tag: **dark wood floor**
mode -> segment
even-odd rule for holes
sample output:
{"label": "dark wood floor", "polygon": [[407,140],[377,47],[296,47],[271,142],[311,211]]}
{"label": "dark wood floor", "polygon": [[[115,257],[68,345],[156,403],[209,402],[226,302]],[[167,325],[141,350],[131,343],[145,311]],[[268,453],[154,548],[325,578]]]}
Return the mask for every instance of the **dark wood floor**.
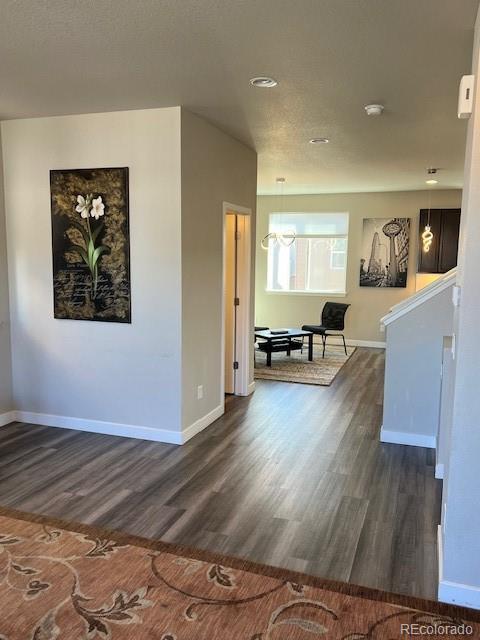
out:
{"label": "dark wood floor", "polygon": [[258,380],[256,393],[248,398],[229,398],[227,415],[182,447],[66,430],[16,424],[0,429],[0,505],[97,525],[145,536],[199,547],[322,576],[408,594],[436,597],[436,530],[439,519],[440,485],[434,478],[433,453],[424,449],[379,443],[384,359],[382,350],[358,349],[329,388]]}

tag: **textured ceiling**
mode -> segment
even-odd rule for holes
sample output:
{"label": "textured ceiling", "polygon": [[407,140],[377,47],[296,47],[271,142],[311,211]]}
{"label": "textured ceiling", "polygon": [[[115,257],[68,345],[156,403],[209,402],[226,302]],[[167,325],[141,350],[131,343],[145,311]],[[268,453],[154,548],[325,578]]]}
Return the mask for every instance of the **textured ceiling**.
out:
{"label": "textured ceiling", "polygon": [[[47,0],[0,0],[0,119],[181,105],[203,116],[256,149],[259,155],[259,192],[276,193],[275,177],[286,176],[285,192],[299,193],[413,189],[424,188],[426,166],[441,166],[439,188],[461,187],[466,125],[455,117],[459,77],[470,70],[473,30],[479,0]],[[266,74],[276,78],[280,84],[271,90],[255,89],[249,85],[249,77]],[[377,119],[368,118],[363,111],[364,104],[379,101],[386,105],[384,115]],[[331,138],[330,145],[308,145],[308,140],[318,135]]]}

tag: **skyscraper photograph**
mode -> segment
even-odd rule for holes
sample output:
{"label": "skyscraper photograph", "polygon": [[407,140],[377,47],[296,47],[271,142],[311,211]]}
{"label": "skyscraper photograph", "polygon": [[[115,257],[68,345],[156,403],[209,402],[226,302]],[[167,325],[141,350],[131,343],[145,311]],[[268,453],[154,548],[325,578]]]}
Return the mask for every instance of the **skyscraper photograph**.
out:
{"label": "skyscraper photograph", "polygon": [[363,228],[362,251],[360,263],[360,286],[369,287],[406,287],[408,266],[410,223],[410,218],[368,218],[363,220]]}

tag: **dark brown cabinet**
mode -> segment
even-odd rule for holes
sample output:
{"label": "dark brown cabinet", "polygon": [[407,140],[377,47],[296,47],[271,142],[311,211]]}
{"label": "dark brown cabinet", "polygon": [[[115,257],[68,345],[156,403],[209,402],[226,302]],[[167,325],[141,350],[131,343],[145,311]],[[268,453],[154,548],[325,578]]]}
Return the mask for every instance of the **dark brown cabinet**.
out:
{"label": "dark brown cabinet", "polygon": [[[461,209],[430,209],[420,210],[419,229],[419,246],[418,273],[445,273],[457,265],[458,246]],[[433,233],[432,243],[428,254],[423,251],[422,235],[429,220],[432,234]]]}

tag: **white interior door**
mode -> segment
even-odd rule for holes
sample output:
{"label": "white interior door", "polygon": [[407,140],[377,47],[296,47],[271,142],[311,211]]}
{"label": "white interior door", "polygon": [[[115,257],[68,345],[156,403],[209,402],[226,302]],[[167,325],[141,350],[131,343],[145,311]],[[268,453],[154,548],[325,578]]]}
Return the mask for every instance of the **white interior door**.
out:
{"label": "white interior door", "polygon": [[223,308],[224,316],[222,342],[222,359],[224,382],[221,391],[221,403],[226,394],[246,396],[254,391],[253,374],[253,320],[251,316],[251,252],[252,248],[251,217],[251,209],[223,202],[224,224],[224,249],[223,253],[224,281],[224,299]]}
{"label": "white interior door", "polygon": [[236,311],[235,300],[236,296],[237,266],[237,253],[236,238],[237,216],[233,214],[227,214],[225,221],[225,276],[224,280],[225,284],[224,296],[225,312],[225,393],[230,394],[235,393],[235,374],[234,363],[236,360]]}

